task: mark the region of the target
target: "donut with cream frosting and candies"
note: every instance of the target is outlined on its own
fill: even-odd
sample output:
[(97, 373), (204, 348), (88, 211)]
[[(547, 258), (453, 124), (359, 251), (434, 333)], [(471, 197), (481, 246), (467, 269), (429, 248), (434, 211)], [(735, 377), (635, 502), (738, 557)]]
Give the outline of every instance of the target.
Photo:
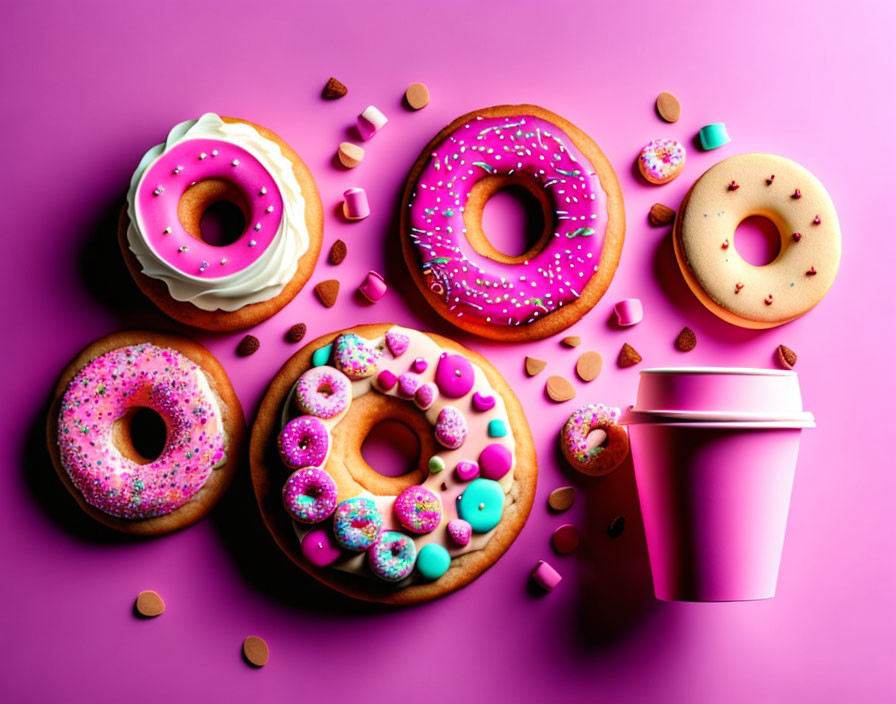
[[(533, 503), (537, 470), (533, 441), (521, 407), (506, 381), (483, 357), (441, 336), (384, 324), (359, 326), (313, 340), (292, 357), (275, 376), (261, 404), (253, 429), (250, 457), (253, 484), (266, 523), (282, 550), (296, 563), (320, 581), (356, 598), (395, 604), (422, 603), (456, 590), (479, 576), (504, 553), (520, 531)], [(380, 350), (375, 371), (350, 381), (345, 409), (327, 418), (317, 416), (328, 434), (328, 455), (316, 469), (328, 475), (336, 485), (337, 505), (332, 517), (310, 526), (286, 511), (281, 496), (285, 479), (284, 462), (276, 451), (278, 435), (301, 413), (296, 402), (309, 370), (343, 374), (331, 367), (336, 349)], [(399, 476), (384, 476), (366, 463), (360, 448), (371, 429), (384, 420), (400, 421), (414, 433), (419, 443), (419, 455), (408, 471)], [(425, 557), (415, 570), (413, 555)], [(338, 557), (333, 545), (344, 551)], [(306, 534), (315, 536), (306, 544)]]
[(305, 415), (294, 419), (287, 423), (279, 434), (277, 444), (281, 459), (286, 466), (292, 469), (300, 469), (311, 466), (318, 466), (325, 462), (329, 449), (329, 435), (321, 420), (311, 415)]
[[(134, 331), (113, 334), (96, 341), (83, 350), (62, 373), (57, 383), (47, 420), (48, 447), (58, 475), (84, 511), (100, 522), (119, 531), (143, 535), (158, 535), (184, 528), (205, 516), (227, 488), (239, 462), (245, 428), (240, 404), (223, 369), (211, 354), (196, 343), (179, 336), (153, 332)], [(152, 443), (151, 425), (141, 426), (140, 409), (151, 409), (165, 425), (165, 436), (157, 444), (162, 447), (155, 458), (142, 455)]]
[(329, 419), (341, 415), (349, 406), (351, 395), (351, 383), (346, 376), (336, 369), (328, 366), (317, 366), (306, 371), (297, 382), (295, 400), (297, 408), (304, 413), (323, 419)]
[[(703, 305), (720, 318), (737, 326), (757, 329), (775, 327), (800, 317), (820, 302), (832, 285), (838, 269), (841, 255), (841, 236), (838, 218), (832, 200), (818, 179), (801, 165), (783, 157), (766, 154), (742, 154), (725, 159), (709, 169), (692, 186), (678, 211), (673, 230), (674, 251), (685, 281)], [(775, 225), (781, 236), (780, 251), (773, 261), (763, 266), (749, 264), (737, 253), (735, 231), (742, 221), (752, 216), (763, 216)]]
[[(412, 167), (405, 188), (401, 213), (401, 239), (404, 258), (416, 284), (427, 301), (446, 320), (474, 334), (498, 340), (523, 341), (548, 337), (574, 324), (597, 303), (609, 285), (619, 261), (625, 228), (622, 194), (612, 166), (592, 139), (565, 118), (534, 105), (505, 105), (478, 110), (459, 117), (435, 136)], [(496, 191), (509, 186), (523, 187), (539, 201), (544, 214), (545, 228), (536, 244), (520, 256), (510, 256), (492, 247), (482, 229), (483, 205)]]
[[(209, 113), (174, 126), (163, 143), (151, 148), (141, 159), (133, 175), (119, 223), (119, 244), (130, 272), (141, 290), (167, 315), (187, 325), (214, 331), (239, 331), (267, 319), (285, 306), (302, 288), (313, 271), (322, 243), (323, 210), (313, 176), (294, 150), (272, 131), (247, 121)], [(234, 205), (231, 226), (244, 228), (237, 240), (220, 246), (203, 240), (200, 225), (206, 211), (222, 201)]]
[(624, 427), (618, 424), (620, 413), (619, 408), (610, 408), (600, 404), (590, 404), (579, 408), (572, 413), (560, 433), (561, 448), (564, 456), (573, 468), (582, 473), (593, 476), (608, 474), (619, 466), (629, 453), (629, 442), (627, 433)]

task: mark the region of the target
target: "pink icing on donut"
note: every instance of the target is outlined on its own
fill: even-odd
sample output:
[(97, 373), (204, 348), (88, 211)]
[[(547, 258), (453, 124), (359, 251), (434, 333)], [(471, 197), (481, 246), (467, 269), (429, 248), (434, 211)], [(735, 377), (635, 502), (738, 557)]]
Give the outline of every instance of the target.
[[(410, 198), (409, 237), (418, 254), (422, 273), (429, 287), (457, 317), (504, 326), (526, 325), (576, 300), (598, 268), (604, 241), (606, 196), (591, 165), (574, 151), (570, 138), (556, 125), (534, 116), (475, 118), (444, 138), (421, 171)], [(554, 213), (554, 235), (543, 249), (521, 265), (498, 263), (476, 252), (466, 239), (463, 215), (473, 184), (495, 174), (527, 175), (546, 193)]]
[(441, 505), (438, 497), (423, 486), (415, 485), (407, 488), (395, 499), (394, 509), (400, 524), (407, 530), (416, 534), (422, 534), (431, 532), (440, 524), (442, 514)]
[[(225, 460), (225, 443), (214, 397), (198, 366), (178, 352), (146, 343), (110, 351), (89, 362), (76, 374), (62, 398), (57, 433), (61, 462), (75, 486), (91, 505), (110, 515), (131, 519), (141, 519), (167, 514), (183, 505), (202, 487), (212, 470)], [(136, 407), (148, 407), (160, 415), (166, 424), (166, 442), (161, 455), (151, 463), (140, 465), (124, 457), (112, 443), (113, 426), (128, 410)]]
[(338, 370), (327, 366), (320, 366), (309, 369), (300, 376), (296, 388), (296, 404), (302, 412), (321, 418), (328, 419), (339, 415), (347, 409), (351, 398), (351, 384), (347, 377)]
[[(280, 191), (274, 179), (264, 166), (248, 151), (227, 141), (208, 139), (192, 139), (175, 145), (162, 155), (146, 170), (137, 189), (136, 202), (136, 215), (141, 232), (145, 233), (146, 242), (163, 261), (184, 274), (206, 280), (227, 276), (243, 270), (253, 264), (271, 244), (281, 224), (284, 205)], [(242, 190), (247, 208), (247, 230), (241, 237), (230, 245), (214, 246), (192, 236), (185, 230), (178, 217), (178, 205), (184, 192), (195, 183), (211, 179), (222, 179)]]
[(315, 467), (311, 467), (295, 471), (287, 480), (282, 491), (282, 497), (284, 506), (292, 518), (302, 523), (309, 524), (319, 523), (329, 517), (335, 510), (337, 503), (337, 487), (331, 476), (325, 470)]
[(293, 469), (322, 466), (329, 449), (329, 434), (319, 418), (309, 415), (304, 415), (289, 421), (278, 436), (278, 450), (281, 458), (285, 465)]

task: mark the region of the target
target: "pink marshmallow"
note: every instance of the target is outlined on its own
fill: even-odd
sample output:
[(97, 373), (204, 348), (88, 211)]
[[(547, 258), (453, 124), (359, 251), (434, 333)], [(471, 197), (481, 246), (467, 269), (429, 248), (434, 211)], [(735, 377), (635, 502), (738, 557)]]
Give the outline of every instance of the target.
[(642, 305), (639, 299), (624, 299), (616, 304), (615, 309), (618, 325), (622, 327), (632, 326), (640, 322), (643, 318), (643, 310)]
[(343, 213), (346, 219), (351, 220), (360, 220), (369, 216), (371, 212), (366, 194), (363, 188), (356, 187), (348, 189), (344, 193)]
[(371, 139), (388, 121), (385, 115), (378, 109), (372, 105), (366, 108), (358, 117), (358, 123), (360, 134), (365, 141)]
[(546, 591), (552, 591), (562, 580), (562, 576), (552, 567), (546, 561), (539, 561), (531, 576), (536, 583)]
[(367, 275), (364, 281), (359, 287), (359, 291), (366, 299), (372, 303), (379, 301), (383, 297), (387, 291), (387, 286), (382, 276), (378, 273), (374, 271), (370, 271)]

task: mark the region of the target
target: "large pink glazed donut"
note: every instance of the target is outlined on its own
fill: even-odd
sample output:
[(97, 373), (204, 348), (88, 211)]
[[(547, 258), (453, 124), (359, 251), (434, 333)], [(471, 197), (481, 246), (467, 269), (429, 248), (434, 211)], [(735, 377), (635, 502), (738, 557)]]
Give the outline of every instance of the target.
[[(490, 108), (465, 115), (446, 127), (425, 149), (409, 175), (402, 216), (404, 256), (418, 286), (440, 315), (470, 332), (497, 339), (525, 340), (549, 336), (574, 323), (599, 300), (613, 276), (625, 234), (621, 192), (613, 170), (595, 143), (571, 123), (543, 109), (528, 105)], [(503, 254), (490, 245), (481, 227), (483, 205), (494, 192), (509, 185), (523, 186), (539, 200), (545, 213), (545, 230), (537, 244), (518, 258)]]
[[(92, 516), (116, 528), (136, 533), (159, 533), (185, 526), (203, 515), (222, 492), (236, 466), (243, 429), (241, 409), (224, 372), (209, 353), (194, 343), (177, 337), (153, 333), (122, 333), (99, 340), (84, 351), (62, 375), (48, 425), (51, 453), (66, 484)], [(160, 416), (166, 430), (160, 455), (150, 460), (141, 456), (134, 446), (130, 424), (134, 411), (146, 407)]]

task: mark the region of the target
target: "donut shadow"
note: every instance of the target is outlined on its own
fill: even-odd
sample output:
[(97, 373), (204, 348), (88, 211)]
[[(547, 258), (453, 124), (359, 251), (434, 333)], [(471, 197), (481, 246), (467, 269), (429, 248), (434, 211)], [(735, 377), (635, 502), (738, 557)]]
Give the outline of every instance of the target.
[[(654, 253), (652, 265), (654, 277), (663, 292), (669, 300), (675, 301), (686, 321), (684, 324), (698, 331), (700, 335), (707, 335), (717, 340), (721, 340), (737, 345), (754, 339), (768, 330), (744, 328), (730, 324), (716, 316), (703, 305), (690, 289), (682, 276), (674, 251), (673, 236), (674, 229), (670, 229), (668, 233), (658, 241)], [(674, 341), (680, 330), (672, 330), (670, 339)]]
[(50, 456), (47, 444), (47, 417), (50, 407), (50, 400), (46, 399), (41, 405), (30, 425), (21, 452), (21, 469), (28, 494), (60, 531), (88, 543), (108, 545), (139, 542), (146, 538), (113, 530), (88, 516), (78, 505), (74, 498), (60, 480)]

